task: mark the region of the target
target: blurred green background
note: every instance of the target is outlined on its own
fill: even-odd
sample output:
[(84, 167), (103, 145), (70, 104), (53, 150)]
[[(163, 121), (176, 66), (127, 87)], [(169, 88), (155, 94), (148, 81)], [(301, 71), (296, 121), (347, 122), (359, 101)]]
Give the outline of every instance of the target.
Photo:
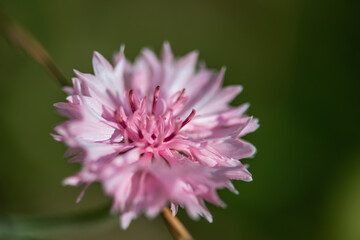
[[(92, 51), (97, 50), (110, 59), (122, 42), (126, 45), (125, 53), (132, 61), (143, 46), (149, 46), (159, 53), (163, 40), (169, 40), (177, 57), (195, 49), (200, 50), (200, 59), (205, 61), (209, 67), (219, 69), (223, 65), (228, 66), (224, 84), (242, 84), (245, 90), (233, 103), (251, 102), (250, 114), (260, 118), (261, 129), (245, 138), (257, 146), (258, 152), (255, 158), (244, 161), (250, 164), (254, 179), (252, 183), (234, 182), (240, 193), (238, 197), (224, 190), (220, 194), (228, 206), (226, 210), (210, 206), (215, 221), (211, 224), (204, 220), (193, 221), (182, 211), (179, 216), (196, 239), (337, 239), (345, 240), (360, 239), (360, 109), (359, 46), (360, 34), (359, 1), (294, 0), (208, 1), (135, 0), (121, 1), (1, 1), (0, 8), (33, 33), (49, 52), (69, 79), (73, 76), (72, 68), (85, 72), (92, 72), (91, 61)], [(81, 189), (60, 186), (62, 179), (76, 171), (80, 166), (69, 165), (63, 156), (66, 147), (50, 138), (53, 126), (64, 120), (56, 113), (52, 104), (65, 99), (52, 77), (28, 56), (11, 48), (4, 38), (0, 36), (0, 70), (1, 74), (0, 101), (0, 148), (1, 152), (0, 173), (0, 218), (5, 220), (12, 216), (54, 216), (86, 211), (100, 207), (111, 201), (103, 195), (99, 185), (91, 186), (80, 205), (75, 200)], [(128, 230), (122, 232), (116, 218), (88, 226), (79, 226), (69, 229), (56, 229), (42, 239), (172, 239), (160, 217), (153, 221), (142, 218), (133, 222)]]

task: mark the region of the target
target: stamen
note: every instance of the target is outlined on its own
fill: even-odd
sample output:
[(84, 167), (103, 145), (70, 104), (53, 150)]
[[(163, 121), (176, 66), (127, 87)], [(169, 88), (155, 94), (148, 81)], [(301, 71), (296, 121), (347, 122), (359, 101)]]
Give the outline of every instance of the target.
[(126, 123), (125, 122), (121, 116), (117, 111), (115, 114), (115, 118), (124, 129), (128, 128), (127, 127)]
[(177, 133), (177, 131), (174, 131), (174, 132), (169, 135), (169, 136), (164, 139), (164, 142), (168, 142), (169, 141), (175, 137)]
[(176, 100), (175, 103), (177, 103), (181, 98), (184, 94), (185, 92), (185, 88), (183, 88), (180, 94)]
[(129, 100), (131, 109), (133, 113), (137, 110), (136, 109), (134, 99), (134, 93), (132, 89), (129, 91)]
[(195, 115), (196, 112), (195, 109), (193, 109), (189, 116), (183, 121), (180, 127), (176, 128), (174, 132), (172, 132), (169, 136), (164, 139), (164, 143), (165, 142), (169, 141), (175, 137), (182, 127), (183, 127), (191, 121)]
[(195, 109), (193, 109), (189, 116), (183, 121), (181, 126), (180, 129), (190, 122), (193, 118), (194, 117), (196, 112)]
[(142, 138), (144, 137), (142, 132), (139, 128), (138, 130), (138, 135), (140, 139), (144, 139)]
[(151, 115), (155, 115), (155, 112), (158, 99), (160, 90), (160, 86), (157, 86), (154, 93), (153, 103), (152, 106), (152, 110)]

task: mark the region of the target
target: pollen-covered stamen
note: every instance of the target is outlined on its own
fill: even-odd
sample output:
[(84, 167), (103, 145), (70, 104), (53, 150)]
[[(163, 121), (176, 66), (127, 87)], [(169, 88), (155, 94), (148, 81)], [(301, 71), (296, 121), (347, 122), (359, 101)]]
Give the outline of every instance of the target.
[(158, 99), (160, 91), (160, 86), (157, 86), (154, 93), (153, 103), (152, 104), (152, 108), (151, 115), (155, 115), (155, 112)]
[(180, 130), (182, 128), (192, 120), (195, 115), (196, 112), (195, 109), (193, 109), (190, 114), (181, 124), (181, 126), (176, 128), (169, 136), (164, 139), (164, 143), (165, 142), (169, 141), (175, 137)]
[(135, 103), (134, 98), (134, 93), (132, 89), (129, 91), (129, 100), (131, 109), (133, 113), (136, 111)]

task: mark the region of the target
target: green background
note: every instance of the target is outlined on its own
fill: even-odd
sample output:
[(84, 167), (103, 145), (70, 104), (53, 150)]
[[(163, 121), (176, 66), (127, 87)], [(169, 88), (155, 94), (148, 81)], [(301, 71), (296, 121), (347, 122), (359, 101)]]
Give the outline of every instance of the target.
[[(225, 84), (242, 84), (245, 90), (233, 103), (251, 102), (249, 113), (259, 118), (261, 126), (258, 131), (245, 137), (259, 148), (255, 158), (244, 161), (250, 164), (254, 179), (252, 183), (234, 182), (240, 193), (237, 197), (225, 190), (219, 192), (227, 205), (226, 210), (210, 206), (215, 221), (210, 224), (204, 220), (193, 221), (182, 211), (179, 216), (196, 239), (360, 239), (360, 107), (359, 48), (360, 32), (359, 1), (294, 0), (182, 1), (163, 0), (145, 1), (24, 1), (0, 1), (1, 9), (28, 29), (46, 48), (69, 79), (74, 75), (71, 69), (77, 69), (83, 72), (92, 72), (91, 61), (92, 53), (95, 49), (109, 59), (123, 42), (126, 46), (125, 53), (132, 61), (143, 47), (147, 45), (159, 53), (163, 42), (168, 39), (177, 57), (197, 48), (200, 52), (200, 59), (205, 61), (209, 67), (218, 69), (227, 65)], [(0, 37), (0, 157), (0, 218), (8, 225), (10, 216), (53, 216), (88, 211), (102, 206), (111, 200), (103, 196), (100, 185), (93, 184), (80, 204), (74, 204), (80, 189), (60, 186), (62, 179), (76, 171), (80, 166), (69, 165), (63, 157), (65, 146), (51, 139), (52, 127), (63, 120), (56, 112), (52, 104), (65, 99), (54, 79), (27, 55), (13, 49), (4, 38)], [(43, 235), (43, 239), (151, 239), (158, 240), (171, 238), (161, 218), (150, 221), (144, 218), (134, 221), (128, 230), (122, 231), (119, 226), (118, 219), (114, 217), (91, 226), (74, 224), (72, 228), (46, 229), (51, 234)]]

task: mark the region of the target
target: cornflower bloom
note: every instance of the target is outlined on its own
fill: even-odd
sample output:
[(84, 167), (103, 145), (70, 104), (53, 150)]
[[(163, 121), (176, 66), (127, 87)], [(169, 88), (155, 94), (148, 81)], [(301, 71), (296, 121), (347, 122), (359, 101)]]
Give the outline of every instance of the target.
[(258, 126), (257, 119), (244, 115), (249, 104), (233, 107), (228, 104), (242, 91), (242, 86), (230, 86), (222, 88), (225, 69), (218, 71), (208, 70), (204, 65), (197, 66), (198, 52), (192, 52), (181, 58), (175, 60), (169, 45), (164, 43), (161, 60), (150, 49), (144, 49), (133, 65), (124, 57), (124, 47), (116, 54), (113, 67), (101, 54), (95, 52), (93, 58), (94, 74), (85, 74), (75, 70), (76, 76), (73, 80), (73, 87), (64, 88), (68, 95), (66, 103), (56, 103), (57, 111), (70, 119), (55, 127), (55, 139), (66, 143), (69, 147), (65, 157), (74, 156), (68, 161), (81, 164), (81, 170), (76, 174), (64, 180), (64, 184), (75, 186), (84, 185), (84, 189), (78, 198), (79, 202), (87, 188), (92, 182), (100, 182), (105, 193), (113, 198), (112, 211), (121, 213), (121, 224), (124, 229), (128, 227), (131, 221), (142, 213), (151, 218), (157, 216), (164, 206), (170, 204), (173, 214), (177, 214), (178, 206), (185, 208), (189, 216), (195, 219), (201, 216), (212, 222), (212, 217), (205, 205), (205, 201), (221, 206), (225, 206), (217, 194), (217, 189), (226, 188), (237, 193), (231, 182), (232, 179), (247, 181), (251, 181), (252, 177), (245, 166), (238, 160), (254, 156), (255, 146), (239, 138), (256, 130)]

